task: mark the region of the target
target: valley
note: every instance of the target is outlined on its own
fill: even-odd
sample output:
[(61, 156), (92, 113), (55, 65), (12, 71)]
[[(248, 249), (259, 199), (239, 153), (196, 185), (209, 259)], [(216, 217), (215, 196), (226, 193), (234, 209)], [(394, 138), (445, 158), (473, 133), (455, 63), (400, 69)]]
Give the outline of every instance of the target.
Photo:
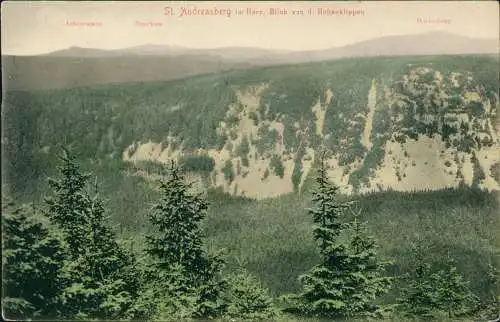
[[(198, 192), (210, 202), (207, 217), (202, 226), (208, 250), (225, 249), (228, 270), (243, 267), (259, 278), (275, 297), (299, 290), (297, 276), (319, 261), (311, 231), (312, 220), (307, 213), (315, 186), (314, 178), (319, 167), (319, 156), (324, 153), (328, 177), (339, 187), (340, 199), (357, 201), (363, 219), (380, 245), (379, 255), (395, 262), (387, 267), (390, 274), (399, 275), (408, 271), (412, 261), (411, 244), (417, 240), (424, 240), (426, 245), (437, 248), (425, 258), (430, 263), (441, 265), (442, 259), (451, 254), (479, 297), (487, 300), (491, 291), (485, 279), (490, 262), (497, 265), (500, 240), (498, 209), (500, 161), (498, 75), (498, 58), (485, 55), (442, 55), (343, 59), (291, 65), (216, 72), (174, 80), (115, 84), (96, 84), (66, 88), (29, 90), (13, 89), (4, 91), (2, 149), (2, 191), (20, 203), (32, 202), (39, 206), (48, 192), (47, 178), (57, 174), (58, 156), (62, 146), (73, 151), (84, 170), (92, 174), (92, 189), (99, 190), (105, 200), (105, 206), (121, 242), (139, 255), (145, 248), (145, 236), (151, 228), (148, 218), (150, 206), (159, 196), (157, 181), (164, 176), (172, 160), (183, 166), (193, 191)], [(399, 295), (393, 290), (384, 300), (389, 302)]]

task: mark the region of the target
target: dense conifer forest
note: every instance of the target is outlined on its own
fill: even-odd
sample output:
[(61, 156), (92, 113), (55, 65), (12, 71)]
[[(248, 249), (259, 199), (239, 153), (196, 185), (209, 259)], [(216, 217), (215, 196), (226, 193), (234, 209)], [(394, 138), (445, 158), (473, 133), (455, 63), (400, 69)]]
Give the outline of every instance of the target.
[[(499, 304), (498, 292), (499, 278), (494, 250), (478, 263), (462, 263), (471, 256), (466, 248), (461, 251), (441, 243), (447, 238), (424, 238), (417, 229), (409, 230), (406, 237), (410, 239), (408, 253), (390, 257), (390, 240), (379, 242), (370, 230), (382, 230), (366, 224), (368, 208), (384, 217), (380, 210), (387, 210), (387, 203), (405, 199), (416, 205), (425, 198), (416, 193), (402, 195), (392, 192), (390, 197), (370, 194), (362, 199), (338, 196), (338, 187), (329, 180), (323, 162), (319, 167), (310, 193), (301, 197), (309, 205), (308, 209), (294, 209), (309, 225), (305, 234), (313, 239), (306, 242), (315, 248), (317, 255), (295, 254), (293, 260), (302, 260), (295, 285), (291, 287), (270, 282), (269, 278), (280, 280), (280, 271), (274, 267), (254, 266), (264, 250), (248, 249), (247, 258), (237, 256), (238, 251), (229, 251), (236, 261), (228, 259), (228, 251), (217, 246), (235, 247), (243, 241), (249, 248), (262, 247), (259, 243), (243, 239), (243, 233), (250, 233), (250, 225), (245, 232), (234, 228), (226, 221), (229, 236), (214, 236), (211, 232), (224, 218), (214, 218), (207, 224), (208, 209), (212, 207), (206, 200), (224, 197), (214, 192), (209, 196), (195, 192), (183, 174), (183, 167), (173, 162), (165, 168), (164, 175), (157, 183), (157, 198), (147, 205), (148, 228), (141, 246), (134, 245), (133, 240), (120, 238), (108, 218), (110, 212), (100, 194), (98, 185), (92, 184), (91, 175), (84, 173), (70, 151), (63, 149), (59, 159), (59, 174), (49, 180), (50, 190), (42, 203), (18, 205), (4, 198), (2, 207), (3, 233), (4, 296), (2, 302), (5, 317), (17, 319), (135, 319), (160, 320), (203, 319), (300, 320), (360, 318), (402, 319), (462, 319), (493, 318), (498, 314)], [(427, 205), (439, 193), (443, 197), (468, 197), (459, 201), (470, 210), (495, 201), (481, 190), (459, 190), (430, 193), (425, 199)], [(458, 208), (449, 209), (447, 225), (458, 225), (470, 215), (459, 212)], [(286, 256), (282, 248), (297, 241), (293, 233), (280, 240), (274, 239), (276, 245), (267, 251), (277, 251)], [(251, 199), (231, 202), (241, 208), (258, 207), (267, 212), (277, 206), (270, 204), (253, 205)], [(247, 215), (240, 209), (239, 216), (230, 218), (232, 225), (249, 225)], [(459, 236), (455, 241), (467, 242), (469, 248), (481, 240), (466, 240), (467, 236)], [(427, 218), (435, 223), (444, 219)], [(269, 212), (266, 216), (276, 216), (281, 214)]]
[(161, 320), (364, 321), (374, 319), (389, 321), (487, 321), (500, 316), (500, 245), (498, 133), (498, 58), (484, 55), (359, 58), (230, 71), (167, 81), (97, 85), (41, 90), (5, 90), (2, 104), (2, 305), (4, 317), (21, 320)]

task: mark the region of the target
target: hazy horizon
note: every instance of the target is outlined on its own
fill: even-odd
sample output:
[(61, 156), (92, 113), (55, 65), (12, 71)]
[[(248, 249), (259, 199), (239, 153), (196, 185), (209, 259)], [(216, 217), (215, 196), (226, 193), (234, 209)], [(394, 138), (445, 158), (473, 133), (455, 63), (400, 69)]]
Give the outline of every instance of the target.
[[(83, 47), (74, 45), (67, 47), (43, 53), (35, 54), (38, 55), (48, 54), (63, 50), (74, 48), (94, 50), (112, 51), (116, 51), (149, 46), (154, 47), (168, 47), (192, 50), (213, 50), (233, 48), (244, 48), (260, 50), (267, 50), (277, 52), (289, 52), (291, 53), (305, 51), (304, 49), (299, 50), (295, 49), (271, 48), (258, 47), (258, 45), (254, 46), (231, 46), (199, 47), (188, 47), (175, 44), (159, 43), (145, 43), (131, 46), (116, 48)], [(339, 46), (333, 46), (324, 48), (312, 49), (318, 51), (336, 48), (339, 48), (377, 39), (388, 37), (409, 36), (422, 36), (428, 34), (439, 33), (442, 31), (431, 31), (431, 32), (412, 34), (398, 34), (381, 36)], [(449, 32), (443, 32), (441, 33), (461, 37), (465, 37), (477, 40), (494, 40), (494, 38), (475, 38), (456, 34)], [(23, 54), (18, 56), (24, 56)]]
[[(246, 47), (272, 50), (293, 51), (318, 50), (344, 46), (387, 36), (418, 35), (433, 32), (443, 32), (476, 39), (498, 39), (499, 19), (497, 2), (377, 2), (274, 2), (139, 2), (118, 3), (114, 2), (2, 2), (2, 55), (38, 55), (74, 47), (108, 50), (116, 50), (147, 45), (181, 47), (193, 49), (212, 49), (232, 47)], [(231, 16), (180, 16), (182, 7), (189, 9), (231, 9)], [(350, 10), (354, 15), (317, 15), (319, 8), (333, 10)], [(235, 15), (235, 10), (247, 8), (264, 11), (264, 16)], [(312, 10), (313, 15), (295, 16), (290, 12), (297, 9)], [(288, 15), (268, 15), (271, 8), (288, 10)], [(171, 7), (175, 14), (165, 17), (166, 7)]]

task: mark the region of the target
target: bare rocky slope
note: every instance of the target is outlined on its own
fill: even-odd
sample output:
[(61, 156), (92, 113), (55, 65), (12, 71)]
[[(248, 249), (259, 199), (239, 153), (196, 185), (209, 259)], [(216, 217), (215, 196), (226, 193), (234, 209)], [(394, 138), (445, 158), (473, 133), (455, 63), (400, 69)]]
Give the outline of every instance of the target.
[[(403, 191), (435, 189), (474, 184), (489, 190), (500, 190), (499, 179), (494, 172), (500, 161), (500, 154), (496, 113), (498, 109), (499, 101), (497, 93), (487, 93), (484, 87), (475, 80), (473, 72), (464, 73), (442, 71), (428, 64), (409, 66), (406, 73), (394, 79), (388, 84), (377, 84), (377, 79), (373, 79), (369, 90), (365, 93), (367, 104), (353, 118), (339, 118), (353, 128), (357, 124), (360, 131), (352, 133), (352, 137), (340, 137), (339, 144), (346, 144), (348, 140), (358, 140), (362, 145), (362, 151), (350, 160), (345, 160), (345, 151), (331, 149), (327, 160), (330, 170), (329, 175), (346, 193), (393, 189)], [(257, 198), (270, 197), (287, 193), (301, 188), (315, 161), (318, 151), (311, 142), (310, 129), (311, 123), (296, 121), (291, 125), (284, 125), (285, 114), (271, 119), (266, 117), (269, 110), (262, 103), (263, 92), (270, 87), (268, 83), (233, 88), (238, 100), (229, 106), (224, 119), (218, 125), (217, 132), (229, 138), (222, 149), (198, 149), (188, 152), (189, 155), (204, 155), (214, 160), (214, 166), (209, 175), (199, 175), (201, 185), (221, 188), (226, 192)], [(151, 141), (134, 143), (123, 152), (123, 159), (132, 162), (148, 160), (167, 163), (170, 159), (181, 159), (186, 152), (181, 148), (174, 148), (170, 145)], [(328, 109), (335, 109), (332, 99), (338, 91), (333, 87), (318, 88), (319, 95), (311, 106), (304, 106), (310, 111), (315, 130), (314, 139), (326, 142), (332, 134), (324, 128), (325, 116)], [(290, 126), (292, 134), (298, 142), (297, 148), (288, 149), (283, 141), (286, 126)], [(276, 92), (278, 99), (287, 101), (287, 94)], [(298, 179), (294, 171), (301, 174)]]

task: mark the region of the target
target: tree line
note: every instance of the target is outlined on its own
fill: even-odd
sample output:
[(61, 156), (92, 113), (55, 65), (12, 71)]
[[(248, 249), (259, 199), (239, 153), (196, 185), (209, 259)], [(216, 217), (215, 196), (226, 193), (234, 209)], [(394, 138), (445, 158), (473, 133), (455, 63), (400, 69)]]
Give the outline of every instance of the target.
[[(276, 320), (288, 317), (313, 317), (333, 319), (407, 316), (426, 319), (442, 317), (497, 316), (499, 311), (499, 274), (493, 265), (490, 270), (489, 282), (496, 286), (497, 293), (493, 292), (489, 301), (482, 301), (475, 295), (451, 258), (442, 267), (433, 267), (422, 258), (427, 250), (417, 243), (414, 248), (414, 265), (404, 276), (391, 276), (387, 268), (394, 263), (380, 259), (377, 253), (377, 242), (370, 234), (354, 202), (342, 201), (338, 196), (339, 188), (329, 180), (323, 161), (319, 167), (312, 196), (312, 207), (307, 211), (313, 222), (312, 232), (321, 256), (321, 262), (298, 277), (303, 289), (298, 293), (273, 298), (259, 280), (244, 268), (228, 269), (223, 253), (207, 251), (202, 226), (209, 204), (202, 195), (194, 193), (184, 178), (182, 168), (172, 162), (167, 175), (157, 184), (162, 196), (151, 206), (149, 220), (152, 228), (146, 237), (146, 247), (138, 253), (128, 248), (117, 237), (107, 218), (107, 211), (96, 187), (89, 189), (90, 175), (83, 173), (72, 154), (64, 149), (60, 157), (59, 176), (48, 180), (52, 191), (41, 207), (2, 202), (3, 254), (2, 304), (4, 316), (13, 319), (36, 319), (163, 320), (198, 319)], [(387, 297), (394, 290), (398, 295), (396, 299)]]

